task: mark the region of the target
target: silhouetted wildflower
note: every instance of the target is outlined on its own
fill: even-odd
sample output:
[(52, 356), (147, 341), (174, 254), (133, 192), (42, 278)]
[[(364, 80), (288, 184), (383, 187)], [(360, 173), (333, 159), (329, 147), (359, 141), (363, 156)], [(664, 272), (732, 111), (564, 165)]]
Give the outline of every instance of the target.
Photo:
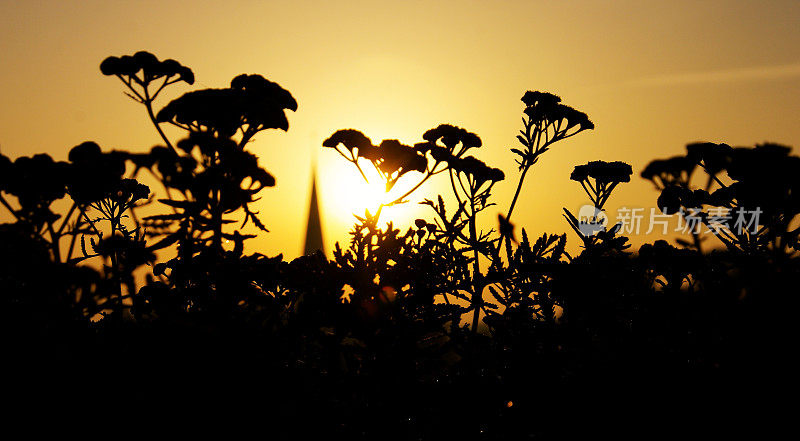
[(353, 149), (365, 150), (374, 146), (369, 138), (359, 131), (354, 129), (346, 129), (342, 130), (338, 130), (321, 144), (325, 147), (335, 148), (340, 144), (344, 145), (351, 153)]
[[(448, 149), (450, 153), (460, 157), (468, 150), (472, 148), (477, 148), (482, 146), (482, 141), (476, 134), (469, 132), (465, 129), (448, 124), (442, 124), (434, 128), (427, 131), (423, 134), (423, 139), (435, 145), (439, 141)], [(456, 148), (459, 143), (463, 146), (456, 152)]]
[(52, 160), (51, 156), (44, 154), (37, 154), (31, 157), (20, 157), (12, 162), (6, 161), (3, 180), (5, 184), (0, 189), (16, 197), (20, 208), (14, 212), (17, 218), (38, 226), (55, 221), (59, 216), (50, 209), (51, 204), (65, 196), (67, 182), (69, 174), (69, 167), (67, 163)]
[(106, 198), (116, 191), (125, 172), (125, 155), (115, 152), (103, 153), (98, 145), (93, 142), (85, 142), (70, 149), (69, 158), (71, 164), (70, 175), (68, 185), (70, 195), (75, 202), (81, 205), (85, 205)]
[(656, 160), (649, 163), (641, 173), (641, 177), (651, 181), (660, 189), (671, 185), (688, 186), (693, 172), (698, 164), (685, 156), (677, 156), (663, 160)]
[(613, 162), (597, 161), (593, 161), (584, 165), (576, 166), (571, 174), (570, 179), (579, 182), (584, 181), (590, 177), (601, 183), (606, 184), (630, 182), (630, 178), (633, 172), (630, 165), (619, 161)]
[(687, 144), (687, 157), (694, 163), (702, 165), (709, 174), (713, 175), (725, 169), (729, 162), (732, 151), (731, 147), (726, 144), (717, 144), (706, 142), (700, 143)]
[(588, 118), (586, 114), (566, 105), (560, 104), (561, 100), (558, 96), (549, 93), (528, 91), (525, 94), (522, 99), (526, 106), (524, 112), (535, 125), (547, 126), (551, 124), (556, 124), (556, 136), (564, 136), (558, 132), (565, 132), (573, 127), (578, 126), (580, 130), (589, 130), (594, 129), (594, 125)]
[(133, 77), (141, 71), (143, 75), (135, 80), (140, 83), (146, 83), (164, 77), (171, 82), (183, 81), (190, 85), (194, 83), (194, 74), (190, 69), (171, 59), (160, 61), (152, 54), (141, 50), (132, 56), (127, 55), (119, 57), (112, 56), (107, 58), (101, 63), (100, 68), (101, 72), (105, 75), (111, 75)]
[(231, 137), (241, 129), (244, 143), (259, 131), (274, 128), (288, 131), (288, 122), (284, 110), (296, 111), (297, 103), (288, 91), (258, 75), (238, 76), (231, 83), (231, 87), (227, 89), (206, 89), (187, 93), (166, 105), (156, 116), (157, 122), (168, 122), (190, 131), (210, 130), (215, 132), (221, 137)]
[(427, 166), (427, 160), (414, 149), (395, 140), (383, 140), (378, 148), (377, 154), (380, 159), (378, 167), (381, 171), (389, 175), (398, 173), (398, 177), (410, 171), (416, 171), (420, 173), (424, 173)]
[(526, 106), (527, 107), (535, 107), (539, 106), (546, 107), (551, 107), (556, 105), (561, 102), (561, 98), (556, 95), (547, 92), (531, 91), (527, 91), (521, 99)]
[(485, 163), (472, 156), (468, 156), (455, 161), (450, 165), (455, 171), (463, 173), (470, 177), (475, 183), (475, 187), (478, 188), (484, 183), (488, 182), (493, 183), (501, 181), (506, 177), (501, 170), (487, 166)]

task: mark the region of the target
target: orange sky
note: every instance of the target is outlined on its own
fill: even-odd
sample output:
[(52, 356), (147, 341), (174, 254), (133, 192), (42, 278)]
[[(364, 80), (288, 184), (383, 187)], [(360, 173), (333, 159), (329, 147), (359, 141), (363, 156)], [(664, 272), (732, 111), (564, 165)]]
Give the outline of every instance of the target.
[[(250, 147), (277, 179), (278, 187), (262, 192), (261, 210), (271, 234), (262, 234), (252, 247), (263, 253), (297, 257), (302, 247), (312, 159), (317, 161), (326, 241), (344, 240), (352, 219), (349, 210), (373, 204), (359, 199), (357, 174), (332, 151), (321, 149), (321, 142), (338, 128), (358, 128), (377, 142), (388, 137), (414, 144), (424, 131), (446, 121), (479, 134), (485, 143), (476, 156), (506, 171), (508, 179), (497, 186), (496, 199), (503, 211), (510, 201), (516, 177), (511, 152), (522, 113), (521, 95), (527, 90), (543, 90), (561, 95), (565, 103), (587, 112), (598, 128), (558, 144), (534, 167), (515, 214), (515, 223), (537, 233), (567, 231), (560, 207), (575, 209), (586, 201), (580, 186), (568, 180), (573, 165), (595, 159), (627, 161), (637, 175), (649, 160), (681, 153), (685, 143), (699, 139), (745, 146), (769, 140), (791, 145), (800, 145), (800, 2), (788, 1), (557, 2), (493, 1), (311, 2), (307, 1), (147, 2), (100, 1), (0, 2), (0, 150), (11, 158), (43, 151), (63, 160), (71, 146), (92, 139), (104, 147), (144, 151), (160, 141), (141, 108), (122, 94), (121, 83), (101, 75), (97, 65), (107, 56), (147, 50), (162, 58), (174, 58), (194, 69), (198, 87), (224, 87), (238, 73), (259, 73), (292, 91), (300, 106), (290, 117), (290, 132), (261, 133)], [(612, 220), (617, 206), (653, 207), (657, 195), (649, 183), (637, 178), (616, 192), (609, 205)], [(389, 211), (386, 216), (406, 226), (412, 218), (429, 214), (420, 206)], [(433, 183), (415, 194), (414, 201), (446, 189)], [(489, 210), (486, 226), (494, 226), (496, 210)], [(639, 237), (633, 243), (656, 240), (658, 236)], [(177, 89), (161, 105), (189, 88)]]

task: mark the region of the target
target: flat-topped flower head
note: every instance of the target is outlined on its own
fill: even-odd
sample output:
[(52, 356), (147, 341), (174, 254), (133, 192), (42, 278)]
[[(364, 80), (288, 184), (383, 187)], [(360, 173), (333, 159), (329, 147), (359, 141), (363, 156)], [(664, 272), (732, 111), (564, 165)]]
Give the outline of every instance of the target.
[(676, 156), (671, 158), (660, 160), (655, 160), (649, 163), (641, 173), (641, 177), (654, 182), (658, 187), (665, 187), (671, 185), (679, 185), (684, 186), (688, 184), (692, 174), (698, 164), (685, 156)]
[(488, 166), (482, 161), (472, 156), (466, 156), (468, 157), (458, 159), (451, 163), (451, 168), (468, 176), (475, 180), (476, 184), (476, 189), (486, 182), (493, 183), (504, 180), (505, 176), (502, 170)]
[(527, 107), (546, 106), (552, 106), (561, 102), (561, 98), (556, 95), (547, 92), (533, 91), (527, 91), (521, 99)]
[[(527, 115), (532, 125), (536, 126), (538, 130), (545, 130), (549, 127), (555, 132), (549, 142), (551, 143), (584, 130), (594, 130), (594, 124), (589, 120), (588, 115), (569, 106), (562, 104), (560, 97), (546, 92), (527, 91), (522, 98), (526, 106), (523, 112)], [(522, 134), (530, 137), (530, 128)], [(523, 144), (527, 146), (527, 140), (523, 139)], [(546, 150), (546, 146), (542, 146), (542, 152)], [(578, 128), (570, 133), (572, 128)]]
[(92, 203), (106, 198), (115, 193), (125, 173), (125, 165), (126, 155), (116, 152), (102, 152), (100, 146), (93, 142), (87, 141), (72, 148), (68, 155), (70, 165), (68, 183), (69, 194), (75, 202), (82, 205)]
[(147, 199), (150, 193), (149, 187), (140, 183), (134, 179), (122, 179), (114, 189), (106, 196), (118, 204), (133, 204), (138, 201)]
[(222, 136), (232, 136), (240, 125), (242, 118), (240, 113), (235, 110), (237, 104), (235, 94), (228, 89), (205, 89), (187, 93), (168, 104), (157, 113), (157, 122), (170, 122), (191, 131), (212, 130), (216, 131)]
[(221, 136), (231, 137), (240, 129), (249, 137), (259, 131), (267, 129), (279, 129), (287, 131), (289, 124), (284, 110), (297, 110), (297, 103), (289, 92), (278, 85), (258, 75), (240, 75), (232, 80), (230, 89), (206, 89), (187, 93), (166, 105), (157, 115), (157, 122), (169, 122), (191, 131), (215, 131)]
[(726, 168), (730, 162), (732, 149), (728, 144), (718, 144), (707, 142), (692, 143), (687, 145), (687, 157), (695, 163), (699, 165), (701, 162), (707, 173), (714, 174), (718, 173)]
[[(453, 154), (460, 157), (468, 150), (472, 148), (477, 148), (482, 146), (482, 142), (479, 136), (462, 128), (448, 124), (442, 124), (434, 128), (427, 131), (423, 134), (423, 139), (434, 145), (439, 141)], [(455, 150), (459, 143), (463, 146), (459, 151)]]
[(276, 83), (268, 80), (262, 76), (257, 74), (243, 74), (234, 78), (231, 82), (230, 88), (234, 90), (240, 90), (260, 99), (255, 99), (250, 101), (265, 103), (269, 102), (268, 108), (285, 109), (297, 111), (298, 106), (296, 101), (289, 91), (284, 89)]
[(559, 105), (558, 108), (562, 120), (567, 120), (566, 130), (576, 126), (577, 126), (582, 130), (593, 130), (595, 127), (593, 122), (589, 120), (588, 115), (569, 106), (563, 105)]
[(214, 157), (218, 152), (221, 156), (228, 156), (231, 151), (238, 150), (236, 142), (229, 138), (216, 137), (213, 133), (205, 132), (190, 132), (188, 137), (180, 140), (176, 143), (176, 147), (181, 150), (190, 155), (196, 149), (203, 155), (210, 157)]
[(18, 157), (10, 168), (11, 176), (7, 177), (8, 181), (6, 191), (18, 197), (22, 204), (24, 199), (32, 203), (34, 200), (51, 201), (62, 198), (66, 191), (66, 178), (69, 172), (67, 163), (53, 160), (48, 154), (37, 154), (30, 157)]
[[(132, 56), (126, 55), (119, 57), (112, 56), (107, 58), (101, 63), (100, 68), (101, 72), (105, 75), (110, 76), (114, 75), (119, 76), (134, 77), (136, 82), (143, 83), (148, 83), (153, 80), (164, 77), (169, 78), (176, 77), (174, 81), (183, 81), (190, 85), (194, 83), (195, 78), (193, 72), (189, 68), (182, 65), (177, 61), (170, 59), (159, 61), (156, 56), (148, 52), (142, 51), (136, 53)], [(140, 71), (143, 75), (141, 79), (135, 77)]]
[(378, 168), (383, 172), (389, 175), (399, 172), (399, 176), (411, 171), (425, 172), (427, 165), (427, 160), (418, 151), (411, 147), (403, 144), (396, 140), (384, 140), (378, 147), (377, 151), (379, 158)]
[(726, 165), (726, 170), (731, 179), (743, 181), (772, 181), (778, 179), (783, 179), (797, 174), (796, 168), (786, 166), (795, 165), (795, 157), (790, 156), (791, 147), (770, 143), (757, 145), (753, 148), (740, 147), (731, 150), (729, 161)]
[(554, 124), (561, 126), (559, 131), (566, 133), (566, 131), (576, 126), (581, 130), (591, 130), (595, 128), (594, 124), (589, 120), (588, 115), (569, 106), (556, 103), (550, 104), (527, 107), (524, 112), (530, 119), (536, 123), (545, 125)]
[(703, 190), (692, 190), (687, 188), (675, 186), (668, 186), (663, 190), (657, 200), (658, 205), (662, 212), (666, 214), (673, 214), (677, 213), (682, 209), (698, 209), (709, 202), (710, 197), (709, 193)]
[(360, 157), (373, 161), (379, 159), (379, 154), (376, 147), (369, 138), (359, 131), (354, 129), (343, 129), (335, 132), (321, 144), (325, 147), (337, 149), (339, 145), (342, 145), (349, 151), (353, 158)]
[(658, 240), (651, 244), (645, 244), (640, 247), (639, 252), (639, 256), (643, 263), (649, 268), (656, 271), (657, 274), (677, 276), (676, 285), (681, 284), (683, 279), (686, 275), (695, 272), (701, 263), (702, 259), (701, 255), (695, 250), (674, 247), (664, 240)]
[(344, 145), (347, 149), (351, 151), (356, 148), (360, 149), (369, 146), (373, 146), (371, 140), (360, 131), (353, 129), (342, 129), (335, 132), (327, 139), (322, 144), (324, 147), (335, 148), (340, 144)]
[(584, 181), (590, 177), (601, 183), (619, 183), (630, 182), (630, 178), (633, 172), (630, 165), (619, 161), (612, 162), (598, 161), (591, 161), (589, 163), (575, 167), (569, 179), (579, 182)]
[(87, 141), (76, 146), (71, 149), (68, 154), (68, 160), (71, 162), (76, 162), (93, 161), (100, 157), (102, 153), (99, 145), (91, 141)]

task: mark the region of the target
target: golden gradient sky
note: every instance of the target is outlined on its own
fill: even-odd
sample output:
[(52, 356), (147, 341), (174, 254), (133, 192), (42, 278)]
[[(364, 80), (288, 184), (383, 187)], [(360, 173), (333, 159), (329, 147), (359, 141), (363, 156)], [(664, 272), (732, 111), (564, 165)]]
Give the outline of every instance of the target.
[[(333, 151), (321, 149), (321, 142), (338, 128), (358, 128), (373, 139), (395, 138), (413, 144), (425, 130), (447, 121), (479, 134), (485, 143), (476, 156), (506, 171), (507, 180), (497, 186), (497, 201), (504, 212), (510, 201), (516, 177), (511, 152), (522, 113), (521, 95), (527, 90), (544, 90), (561, 95), (565, 103), (587, 112), (598, 128), (557, 144), (533, 169), (513, 220), (533, 233), (567, 231), (560, 207), (575, 209), (586, 201), (580, 186), (568, 180), (573, 165), (595, 159), (627, 161), (637, 175), (649, 160), (681, 153), (687, 141), (706, 140), (745, 146), (765, 141), (800, 145), (800, 2), (794, 1), (576, 1), (554, 2), (514, 1), (292, 1), (160, 1), (0, 2), (0, 150), (11, 158), (43, 151), (63, 160), (70, 147), (89, 139), (104, 147), (143, 151), (160, 142), (141, 108), (123, 95), (121, 84), (100, 74), (98, 66), (104, 57), (148, 50), (162, 58), (174, 58), (195, 70), (197, 87), (224, 87), (238, 73), (259, 73), (292, 91), (300, 107), (290, 116), (290, 132), (261, 133), (250, 147), (277, 179), (278, 187), (264, 191), (260, 209), (271, 234), (261, 234), (255, 247), (262, 253), (295, 256), (301, 252), (312, 160), (318, 163), (323, 220), (327, 243), (345, 239), (352, 218), (345, 207), (366, 206), (348, 186), (359, 185), (354, 172)], [(657, 194), (648, 182), (636, 178), (616, 192), (609, 205), (612, 220), (617, 206), (654, 207)], [(386, 214), (402, 224), (428, 211), (416, 206)], [(437, 185), (427, 185), (413, 199), (435, 195)], [(490, 209), (485, 226), (494, 226), (496, 210)], [(176, 89), (161, 105), (190, 88)], [(659, 236), (633, 237), (636, 244)]]

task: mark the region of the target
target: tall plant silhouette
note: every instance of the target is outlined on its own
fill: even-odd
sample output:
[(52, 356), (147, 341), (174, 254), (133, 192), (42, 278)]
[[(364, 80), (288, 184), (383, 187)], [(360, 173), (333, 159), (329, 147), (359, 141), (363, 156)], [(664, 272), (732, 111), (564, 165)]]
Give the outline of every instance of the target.
[(520, 176), (515, 193), (507, 212), (506, 219), (510, 219), (521, 191), (526, 174), (533, 165), (537, 163), (541, 155), (548, 151), (554, 143), (573, 136), (585, 130), (594, 130), (594, 125), (586, 114), (561, 103), (561, 98), (548, 92), (528, 91), (523, 95), (522, 100), (526, 107), (523, 112), (523, 128), (517, 138), (522, 147), (510, 150), (519, 157), (516, 161), (519, 166)]
[[(258, 132), (269, 129), (289, 130), (285, 110), (297, 110), (297, 103), (289, 92), (259, 75), (239, 75), (232, 80), (228, 88), (191, 91), (170, 102), (156, 113), (153, 108), (154, 102), (164, 88), (181, 81), (190, 84), (195, 81), (192, 71), (173, 60), (160, 61), (148, 52), (138, 52), (132, 56), (110, 57), (100, 64), (103, 74), (119, 78), (128, 89), (131, 98), (144, 106), (148, 116), (167, 146), (155, 146), (149, 153), (128, 155), (137, 170), (148, 169), (162, 184), (167, 194), (159, 202), (172, 208), (174, 213), (148, 216), (143, 220), (150, 236), (160, 237), (159, 241), (148, 247), (154, 251), (178, 244), (177, 257), (155, 266), (155, 276), (168, 276), (169, 285), (183, 291), (188, 297), (185, 304), (199, 305), (211, 298), (205, 288), (197, 289), (196, 280), (207, 277), (218, 294), (227, 283), (235, 283), (215, 268), (220, 265), (241, 262), (244, 241), (255, 236), (225, 231), (225, 226), (238, 221), (230, 218), (242, 212), (243, 218), (240, 228), (251, 222), (261, 231), (268, 230), (252, 207), (262, 189), (275, 186), (275, 178), (258, 164), (258, 158), (246, 150), (248, 144)], [(186, 131), (186, 137), (173, 143), (161, 128), (161, 124), (169, 124)], [(233, 242), (231, 251), (226, 251), (225, 244)]]

